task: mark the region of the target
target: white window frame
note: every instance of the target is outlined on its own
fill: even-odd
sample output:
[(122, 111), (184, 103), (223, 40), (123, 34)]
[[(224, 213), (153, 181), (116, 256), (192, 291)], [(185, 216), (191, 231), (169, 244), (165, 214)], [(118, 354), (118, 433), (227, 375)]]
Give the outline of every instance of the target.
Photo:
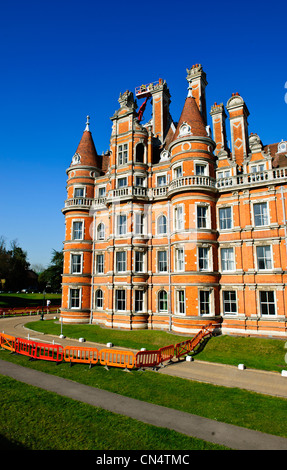
[[(135, 250), (134, 253), (134, 272), (139, 273), (145, 272), (145, 254), (144, 252), (139, 250)], [(141, 269), (137, 269), (139, 266), (136, 265), (140, 265)], [(137, 259), (137, 255), (140, 258), (142, 259)]]
[[(165, 173), (157, 175), (157, 180), (156, 178), (157, 183), (157, 187), (162, 187), (167, 185), (167, 175), (168, 174)], [(164, 184), (160, 184), (159, 181), (162, 178), (164, 178), (165, 181)]]
[[(175, 290), (175, 313), (178, 315), (186, 315), (186, 293), (184, 288), (179, 288)], [(179, 297), (183, 294), (183, 299)]]
[[(268, 318), (273, 318), (277, 316), (277, 307), (276, 290), (269, 290), (261, 289), (259, 290), (258, 291), (258, 298), (260, 313), (261, 317)], [(264, 304), (268, 305), (268, 310), (270, 309), (269, 304), (272, 305), (274, 305), (274, 314), (272, 313), (262, 313), (262, 303), (263, 305), (261, 298), (262, 293), (266, 293), (268, 298), (268, 294), (271, 293), (273, 293), (273, 302), (264, 302)]]
[[(75, 185), (73, 188), (73, 196), (74, 198), (78, 198), (81, 199), (86, 197), (86, 186), (82, 185)], [(82, 190), (83, 192), (83, 194), (81, 195), (76, 195), (76, 191), (78, 190)]]
[[(72, 221), (72, 228), (71, 239), (74, 240), (83, 240), (84, 238), (84, 220), (80, 219), (76, 219)], [(81, 223), (81, 237), (79, 238), (75, 238), (75, 224), (77, 223)]]
[(129, 151), (127, 142), (122, 144), (119, 144), (118, 147), (117, 152), (118, 150), (118, 165), (121, 166), (127, 164), (128, 160), (128, 155)]
[[(104, 295), (103, 291), (100, 287), (96, 289), (95, 294), (95, 299), (94, 299), (95, 301), (94, 306), (95, 304), (95, 309), (100, 310), (104, 309), (103, 308), (104, 299)], [(100, 299), (101, 301), (101, 306), (98, 306), (97, 303)], [(101, 297), (98, 297), (98, 293), (100, 292), (102, 293)]]
[[(96, 273), (99, 274), (104, 274), (105, 262), (104, 257), (104, 253), (102, 252), (98, 252), (100, 253), (96, 253)], [(102, 258), (102, 263), (99, 263), (100, 257)], [(103, 268), (101, 269), (103, 270), (99, 270), (99, 267)]]
[[(274, 270), (273, 269), (273, 251), (272, 246), (271, 244), (268, 244), (264, 245), (255, 245), (256, 255), (257, 270), (261, 272)], [(264, 256), (263, 256), (259, 258), (258, 253), (259, 248), (260, 249), (264, 249), (262, 250), (265, 251)], [(264, 265), (266, 265), (270, 264), (270, 267), (263, 267), (263, 268), (258, 265), (260, 264), (259, 260), (263, 260)], [(269, 252), (269, 257), (267, 256), (266, 258), (266, 252)]]
[[(101, 198), (106, 196), (106, 186), (99, 186), (98, 189), (98, 197)], [(101, 191), (103, 191), (103, 194), (100, 194)]]
[[(116, 228), (117, 234), (118, 236), (122, 236), (127, 235), (127, 215), (125, 214), (117, 214), (116, 223)], [(121, 218), (124, 218), (124, 223), (123, 221), (120, 223)]]
[[(235, 252), (234, 247), (224, 246), (223, 245), (220, 249), (220, 258), (221, 268), (221, 272), (233, 272), (236, 270), (235, 259)], [(224, 252), (229, 254), (232, 253), (232, 255), (231, 257), (227, 256), (228, 257), (224, 258), (223, 257)], [(225, 269), (225, 265), (228, 267), (226, 268), (230, 267), (231, 264), (233, 268), (229, 269)]]
[(175, 248), (175, 267), (176, 272), (184, 272), (185, 270), (185, 250), (183, 246), (179, 246)]
[[(196, 212), (196, 228), (199, 230), (207, 230), (211, 228), (210, 215), (210, 205), (205, 203), (197, 203), (195, 204)], [(204, 227), (200, 227), (198, 221), (199, 223), (199, 209), (201, 209), (202, 208), (206, 210), (206, 214), (204, 220), (202, 217), (201, 219), (206, 221), (206, 226)]]
[[(166, 290), (164, 289), (160, 289), (157, 294), (157, 300), (158, 312), (161, 313), (167, 313), (168, 311), (168, 294)], [(166, 297), (165, 299), (161, 299), (160, 297), (161, 295), (165, 295)], [(166, 308), (161, 308), (161, 304), (166, 304)]]
[(97, 232), (96, 230), (97, 240), (101, 241), (99, 240), (105, 240), (105, 224), (102, 222), (100, 222), (97, 226)]
[[(211, 259), (211, 247), (209, 246), (202, 245), (197, 247), (197, 261), (198, 271), (204, 271), (206, 272), (211, 270), (211, 264), (212, 266)], [(202, 258), (203, 262), (203, 263), (207, 262), (207, 267), (201, 267), (200, 265), (200, 261)], [(201, 251), (203, 255), (205, 253), (205, 257), (203, 256), (202, 257), (200, 253)]]
[(183, 176), (183, 170), (182, 163), (177, 165), (173, 168), (173, 179), (175, 179), (182, 178)]
[[(127, 270), (127, 251), (125, 250), (117, 250), (115, 254), (116, 254), (115, 259), (115, 271), (118, 273), (125, 273)], [(121, 268), (123, 269), (119, 269), (119, 267)], [(120, 259), (121, 258), (123, 259)]]
[[(69, 287), (69, 304), (69, 309), (77, 310), (81, 309), (82, 295), (82, 289), (78, 287)], [(72, 296), (72, 291), (78, 291), (79, 295), (78, 297), (79, 301), (79, 305), (77, 306), (72, 306), (73, 297)]]
[(260, 163), (249, 165), (250, 172), (252, 181), (259, 181), (262, 179), (263, 173), (266, 169), (266, 165), (263, 161), (262, 163)]
[[(199, 289), (198, 298), (199, 315), (202, 316), (210, 316), (214, 315), (214, 293), (213, 289), (203, 288), (204, 289)], [(202, 313), (201, 308), (201, 294), (204, 293), (208, 293), (208, 297), (209, 303), (208, 302), (209, 308), (209, 312), (207, 313)]]
[[(71, 252), (70, 255), (70, 273), (73, 274), (82, 274), (83, 264), (83, 253), (81, 252)], [(74, 257), (77, 256), (81, 257), (80, 258), (80, 262), (75, 264), (78, 266), (80, 266), (80, 270), (79, 271), (75, 271), (74, 269), (73, 258)]]
[(174, 230), (176, 231), (180, 231), (184, 229), (184, 215), (185, 217), (184, 210), (184, 205), (182, 204), (177, 204), (174, 208)]
[[(269, 225), (270, 218), (269, 217), (269, 206), (268, 201), (262, 201), (260, 202), (254, 202), (252, 203), (253, 207), (252, 209), (253, 223), (254, 227), (258, 228), (263, 227), (265, 227)], [(264, 215), (262, 211), (259, 217), (261, 216), (262, 219), (262, 213), (263, 215), (263, 219), (262, 221), (267, 223), (257, 224), (256, 225), (255, 206), (260, 206), (258, 205), (264, 206), (262, 205), (266, 206), (266, 220), (264, 220)]]
[[(233, 207), (231, 206), (224, 206), (218, 208), (218, 222), (219, 229), (220, 231), (224, 231), (231, 230), (233, 227)], [(231, 218), (227, 217), (222, 218), (221, 215), (224, 211), (229, 210), (230, 208), (230, 217)], [(230, 227), (221, 228), (221, 222), (223, 222), (223, 225), (227, 225), (227, 221), (231, 220), (230, 221)]]
[[(134, 289), (134, 310), (136, 313), (140, 312), (144, 312), (145, 308), (145, 293), (143, 289)], [(137, 308), (137, 304), (138, 305), (141, 304), (141, 309)], [(138, 299), (137, 297), (138, 295)]]
[[(223, 315), (230, 315), (235, 316), (233, 315), (238, 315), (238, 301), (237, 290), (230, 288), (231, 289), (226, 289), (222, 290), (222, 309)], [(234, 312), (230, 311), (230, 312), (225, 311), (225, 305), (227, 305), (228, 304), (235, 304), (236, 308), (236, 311)], [(228, 293), (235, 293), (235, 300), (228, 298), (230, 299), (225, 300), (225, 294), (227, 294)]]
[[(144, 175), (140, 174), (135, 174), (134, 177), (134, 185), (137, 187), (143, 188), (146, 187), (146, 177)], [(139, 184), (139, 179), (142, 180), (142, 184)]]
[[(123, 177), (118, 177), (117, 180), (117, 189), (126, 188), (128, 185), (128, 180), (127, 176), (121, 176)], [(125, 184), (120, 184), (123, 182)]]
[(134, 234), (137, 235), (144, 235), (145, 233), (145, 216), (143, 212), (141, 211), (135, 211), (134, 214), (134, 229), (135, 227)]
[[(207, 163), (206, 162), (196, 161), (194, 163), (194, 175), (197, 176), (209, 176), (209, 167)], [(197, 170), (199, 167), (204, 168), (204, 172), (202, 173), (197, 173)]]
[[(126, 289), (118, 288), (116, 288), (115, 291), (115, 310), (118, 311), (126, 311), (127, 303), (126, 305), (127, 300)], [(118, 308), (119, 301), (120, 302), (124, 302), (124, 309)], [(121, 299), (117, 297), (120, 291), (123, 295), (124, 293), (124, 298)]]
[[(157, 251), (157, 272), (160, 273), (168, 273), (168, 251), (165, 249), (161, 249)], [(164, 260), (160, 260), (160, 253), (165, 253), (165, 258)], [(161, 270), (160, 267), (161, 266), (166, 266), (166, 268), (165, 270)]]
[[(167, 233), (167, 216), (164, 214), (160, 214), (157, 218), (156, 229), (157, 227), (157, 235), (166, 235)], [(165, 219), (165, 223), (162, 223), (163, 218)], [(163, 232), (162, 229), (164, 226), (165, 228), (165, 230)]]

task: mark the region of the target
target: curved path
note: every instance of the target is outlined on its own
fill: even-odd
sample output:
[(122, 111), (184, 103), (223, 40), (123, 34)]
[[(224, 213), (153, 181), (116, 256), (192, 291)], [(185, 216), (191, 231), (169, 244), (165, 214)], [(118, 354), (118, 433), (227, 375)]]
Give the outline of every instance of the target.
[[(223, 423), (164, 407), (147, 403), (95, 388), (23, 367), (4, 361), (0, 361), (0, 374), (9, 376), (15, 379), (68, 397), (77, 400), (120, 414), (133, 418), (146, 423), (175, 430), (180, 433), (239, 450), (287, 450), (287, 439)], [(160, 373), (166, 373), (188, 379), (202, 381), (231, 387), (240, 387), (240, 382), (244, 382), (242, 388), (249, 388), (248, 383), (253, 382), (252, 387), (259, 389), (259, 393), (270, 393), (266, 390), (273, 390), (273, 394), (278, 395), (277, 384), (282, 384), (282, 396), (287, 396), (287, 378), (274, 373), (257, 373), (257, 371), (239, 371), (235, 368), (218, 364), (207, 364), (199, 361), (189, 362), (181, 361), (159, 370)], [(24, 338), (34, 339), (44, 342), (66, 345), (79, 344), (77, 340), (62, 339), (29, 331), (24, 325), (39, 318), (34, 316), (32, 317), (21, 317), (10, 319), (1, 319), (1, 332)], [(88, 345), (98, 346), (94, 343), (84, 343)], [(246, 382), (241, 379), (247, 376)], [(239, 381), (237, 371), (241, 377)]]

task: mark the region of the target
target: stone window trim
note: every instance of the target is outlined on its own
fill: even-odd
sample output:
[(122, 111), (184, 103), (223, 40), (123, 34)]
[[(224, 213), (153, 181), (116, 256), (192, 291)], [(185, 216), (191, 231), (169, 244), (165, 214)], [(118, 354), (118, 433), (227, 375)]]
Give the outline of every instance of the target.
[[(82, 288), (78, 286), (74, 285), (76, 286), (69, 286), (68, 291), (68, 303), (69, 309), (78, 310), (82, 309), (81, 308), (82, 298)], [(78, 305), (73, 305), (73, 303), (78, 303)], [(78, 291), (78, 296), (76, 295), (76, 291)]]
[[(179, 286), (174, 288), (174, 296), (175, 314), (177, 315), (181, 315), (185, 316), (186, 314), (186, 303), (187, 299), (186, 298), (186, 289), (184, 286), (180, 287)], [(182, 299), (182, 294), (180, 293), (183, 293), (183, 297)], [(183, 309), (183, 311), (179, 311), (182, 309)]]
[[(71, 229), (71, 240), (80, 241), (84, 240), (85, 230), (85, 221), (86, 220), (78, 218), (80, 219), (74, 219), (72, 220)], [(82, 225), (81, 229), (82, 235), (80, 238), (75, 238), (75, 231), (76, 233), (75, 224), (77, 223), (81, 223)]]
[[(79, 274), (79, 275), (83, 273), (83, 264), (84, 260), (83, 253), (82, 251), (74, 251), (74, 250), (70, 252), (70, 274)], [(76, 255), (80, 256), (80, 271), (74, 271), (73, 266), (73, 256), (77, 256)]]
[[(214, 288), (210, 287), (208, 287), (200, 286), (198, 289), (198, 315), (202, 317), (205, 317), (214, 316), (215, 309), (214, 292)], [(209, 313), (201, 313), (201, 292), (209, 292)]]

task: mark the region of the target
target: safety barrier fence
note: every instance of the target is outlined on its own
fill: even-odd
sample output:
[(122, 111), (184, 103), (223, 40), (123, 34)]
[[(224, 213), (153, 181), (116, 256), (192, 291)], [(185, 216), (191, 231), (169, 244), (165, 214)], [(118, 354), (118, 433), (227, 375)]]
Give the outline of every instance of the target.
[(81, 348), (77, 347), (68, 346), (64, 348), (64, 361), (72, 363), (76, 362), (79, 363), (83, 363), (92, 365), (97, 364), (99, 352), (97, 348), (79, 347)]
[(0, 308), (0, 317), (5, 318), (3, 317), (20, 316), (29, 315), (42, 313), (46, 314), (50, 313), (54, 313), (58, 312), (61, 307), (57, 305), (50, 305), (49, 307), (47, 306), (43, 306), (19, 308), (14, 308), (4, 307)]
[(99, 363), (108, 368), (109, 366), (123, 368), (127, 370), (135, 368), (141, 369), (148, 368), (156, 368), (163, 365), (164, 362), (171, 361), (174, 357), (178, 359), (184, 355), (186, 355), (193, 351), (201, 343), (202, 339), (212, 335), (212, 322), (207, 327), (203, 327), (194, 338), (173, 345), (169, 345), (156, 350), (142, 350), (135, 353), (130, 351), (115, 349), (103, 349), (75, 346), (66, 346), (44, 343), (12, 336), (4, 333), (0, 333), (0, 347), (29, 357), (33, 359), (52, 361), (59, 363), (63, 361), (71, 363), (85, 363), (91, 366)]

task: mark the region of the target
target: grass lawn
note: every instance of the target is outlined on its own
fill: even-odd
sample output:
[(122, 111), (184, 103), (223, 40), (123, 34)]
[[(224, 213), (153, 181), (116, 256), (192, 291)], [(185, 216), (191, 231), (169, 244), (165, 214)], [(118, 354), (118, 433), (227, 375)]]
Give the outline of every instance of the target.
[[(287, 407), (287, 399), (267, 396), (235, 388), (230, 388), (197, 382), (165, 375), (152, 371), (142, 371), (134, 370), (129, 373), (117, 368), (110, 368), (108, 372), (104, 367), (97, 365), (90, 369), (87, 365), (75, 364), (71, 367), (65, 362), (58, 364), (46, 361), (30, 361), (27, 357), (10, 353), (6, 350), (0, 350), (0, 359), (11, 361), (27, 367), (66, 378), (77, 382), (148, 402), (175, 409), (216, 420), (280, 436), (287, 437), (286, 413)], [(21, 408), (21, 397), (19, 397), (17, 405)], [(3, 412), (3, 407), (0, 407), (0, 417)], [(27, 401), (25, 396), (22, 396), (23, 402)]]
[(0, 450), (140, 450), (213, 450), (224, 449), (224, 447), (186, 436), (176, 432), (142, 423), (135, 420), (78, 402), (16, 381), (6, 377), (0, 376), (1, 391), (0, 398), (1, 431), (0, 442)]
[[(10, 449), (16, 448), (35, 449), (57, 449), (124, 450), (133, 449), (168, 450), (201, 449), (216, 448), (201, 441), (150, 426), (54, 395), (0, 376), (1, 389), (0, 400), (0, 408), (1, 434), (0, 447)], [(10, 361), (48, 373), (60, 376), (88, 385), (148, 402), (176, 409), (208, 418), (280, 436), (287, 437), (286, 413), (287, 407), (287, 399), (270, 397), (239, 389), (216, 386), (163, 375), (152, 371), (140, 371), (134, 370), (129, 373), (117, 368), (110, 368), (109, 372), (103, 366), (97, 365), (90, 369), (86, 365), (76, 364), (71, 367), (65, 362), (58, 364), (46, 361), (29, 361), (27, 357), (10, 353), (6, 350), (0, 350), (0, 359)], [(205, 348), (197, 357), (201, 360), (221, 362), (236, 365), (243, 362), (247, 367), (279, 371), (286, 367), (285, 360), (285, 341), (270, 339), (218, 336), (210, 339)], [(75, 338), (83, 337), (87, 340), (103, 344), (111, 341), (114, 345), (138, 350), (143, 347), (154, 349), (184, 340), (187, 336), (180, 336), (161, 331), (144, 330), (136, 331), (124, 331), (105, 329), (95, 325), (63, 325), (63, 333), (66, 337)], [(36, 321), (29, 324), (29, 328), (58, 336), (60, 332), (60, 323), (54, 320), (52, 315), (45, 316), (45, 321)]]
[[(248, 369), (249, 368), (281, 372), (281, 370), (286, 368), (285, 358), (286, 350), (284, 348), (286, 341), (284, 340), (262, 338), (240, 337), (223, 335), (223, 336), (212, 337), (208, 342), (203, 351), (196, 356), (197, 359), (212, 362), (223, 363), (236, 366), (240, 363), (244, 363)], [(151, 330), (125, 331), (106, 329), (96, 325), (63, 325), (62, 333), (67, 337), (76, 339), (83, 337), (88, 341), (104, 344), (111, 342), (116, 346), (139, 350), (143, 347), (150, 350), (155, 349), (182, 341), (187, 340), (186, 336), (175, 335), (162, 331)], [(36, 321), (28, 324), (30, 329), (59, 336), (61, 331), (61, 326), (58, 320), (53, 320), (49, 314), (44, 321)]]
[[(21, 307), (25, 308), (30, 306), (33, 307), (42, 306), (44, 297), (43, 293), (28, 294), (22, 293), (16, 294), (18, 293), (0, 293), (0, 307), (11, 307), (9, 308)], [(61, 294), (52, 294), (46, 293), (45, 296), (45, 305), (47, 299), (51, 300), (52, 305), (61, 305)]]

